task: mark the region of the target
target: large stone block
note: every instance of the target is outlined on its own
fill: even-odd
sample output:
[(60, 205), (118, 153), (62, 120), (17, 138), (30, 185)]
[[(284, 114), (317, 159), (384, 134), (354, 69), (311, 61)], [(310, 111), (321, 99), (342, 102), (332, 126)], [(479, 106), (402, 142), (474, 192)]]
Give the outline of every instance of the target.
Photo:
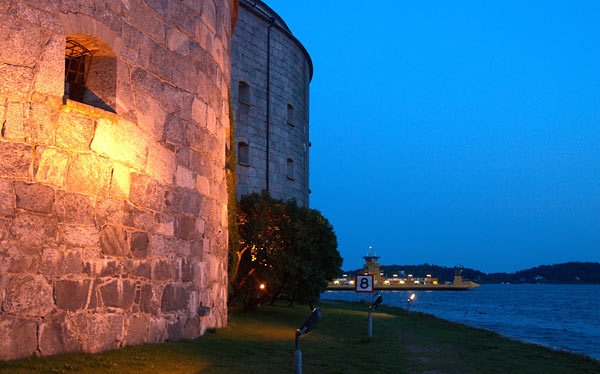
[(83, 272), (91, 276), (100, 277), (115, 277), (120, 276), (123, 272), (123, 266), (121, 261), (113, 259), (88, 259), (84, 264), (83, 268)]
[(26, 273), (36, 273), (40, 263), (39, 249), (37, 248), (32, 249), (26, 248), (16, 241), (12, 240), (6, 240), (4, 241), (0, 241), (0, 273), (4, 274), (9, 273), (21, 274)]
[(0, 179), (0, 216), (5, 215), (13, 214), (15, 210), (16, 206), (15, 193), (13, 188), (13, 184), (11, 181), (4, 179)]
[(78, 192), (96, 195), (106, 195), (109, 190), (109, 186), (112, 167), (112, 162), (107, 159), (94, 154), (77, 154), (69, 167), (67, 175), (66, 186), (67, 190), (74, 192)]
[[(31, 135), (29, 142), (39, 145), (53, 145), (54, 143), (55, 127), (57, 112), (54, 110), (43, 104), (37, 103), (31, 103), (31, 107), (30, 111), (28, 124), (30, 129)], [(64, 86), (64, 82), (60, 82), (60, 89), (62, 90)]]
[[(29, 169), (33, 155), (33, 151), (32, 147), (22, 144), (16, 143), (0, 142), (0, 160), (3, 160), (0, 164), (0, 176), (18, 178), (24, 179), (29, 177)], [(2, 80), (0, 76), (0, 81)]]
[(158, 315), (160, 313), (162, 292), (162, 288), (153, 284), (149, 283), (145, 284), (141, 287), (141, 293), (140, 308), (142, 312), (154, 315)]
[(146, 258), (148, 254), (149, 244), (149, 237), (147, 232), (132, 232), (130, 235), (130, 250), (134, 258)]
[(153, 143), (149, 145), (149, 153), (145, 170), (148, 175), (161, 183), (167, 184), (171, 184), (174, 178), (176, 166), (176, 156), (173, 151), (158, 143)]
[(68, 152), (53, 148), (41, 147), (36, 147), (36, 157), (34, 163), (34, 173), (36, 181), (40, 183), (46, 183), (61, 187), (63, 186), (65, 179), (70, 156)]
[(35, 275), (27, 275), (23, 276), (13, 276), (8, 280), (6, 294), (6, 299), (3, 305), (4, 312), (17, 315), (34, 316), (44, 316), (55, 308), (54, 301), (52, 295), (52, 288), (43, 276)]
[(61, 112), (58, 120), (56, 132), (56, 145), (59, 147), (71, 150), (77, 150), (84, 151), (90, 149), (90, 143), (94, 134), (94, 122), (91, 117), (70, 112)]
[(64, 251), (53, 248), (44, 248), (42, 254), (39, 269), (40, 274), (50, 277), (60, 277), (72, 274), (82, 274), (82, 258), (80, 250), (76, 250)]
[(42, 216), (25, 213), (19, 213), (16, 216), (11, 227), (11, 233), (19, 242), (20, 246), (31, 248), (36, 248), (41, 249), (41, 245), (51, 245), (56, 242), (57, 224), (57, 219), (54, 217)]
[(125, 264), (125, 271), (130, 275), (137, 278), (151, 279), (152, 264), (151, 260), (128, 260)]
[(173, 215), (165, 214), (155, 214), (155, 229), (156, 233), (168, 236), (174, 236), (175, 217)]
[(42, 30), (27, 23), (16, 20), (12, 17), (4, 15), (0, 15), (0, 35), (10, 35), (10, 38), (4, 38), (2, 41), (2, 48), (0, 48), (0, 61), (13, 65), (28, 66), (33, 66), (36, 62), (36, 60), (44, 41), (44, 36)]
[(122, 120), (117, 123), (106, 119), (99, 119), (98, 123), (91, 146), (91, 149), (114, 160), (119, 161), (129, 166), (140, 170), (144, 169), (146, 161), (148, 140), (141, 130), (134, 124), (130, 122)]
[(188, 282), (192, 282), (194, 277), (194, 266), (193, 262), (186, 259), (182, 257), (178, 259), (177, 263), (176, 274), (176, 280), (184, 283)]
[(196, 191), (183, 188), (176, 187), (168, 189), (165, 195), (165, 204), (166, 208), (169, 212), (178, 213), (198, 214), (200, 210), (201, 197), (199, 195)]
[(165, 288), (161, 300), (161, 312), (166, 313), (180, 311), (188, 309), (189, 293), (184, 287), (177, 285), (172, 284), (168, 284)]
[(127, 324), (125, 338), (125, 345), (139, 345), (144, 343), (147, 341), (149, 324), (150, 324), (150, 320), (148, 316), (140, 315), (132, 315), (127, 318)]
[(106, 255), (111, 256), (125, 257), (129, 255), (129, 247), (127, 241), (127, 232), (122, 228), (110, 225), (105, 225), (100, 234), (100, 245), (102, 249), (102, 253)]
[(57, 280), (54, 284), (54, 295), (56, 302), (56, 306), (60, 309), (70, 311), (74, 311), (83, 309), (94, 308), (98, 305), (94, 282), (88, 279), (89, 280)]
[(187, 240), (192, 240), (196, 235), (196, 225), (195, 218), (191, 216), (182, 215), (177, 217), (176, 221), (175, 230), (175, 236), (180, 239)]
[(63, 311), (59, 311), (48, 316), (40, 323), (39, 330), (39, 348), (41, 356), (45, 356), (68, 352), (75, 352), (81, 350), (82, 346), (73, 325), (68, 317), (67, 313)]
[(125, 166), (118, 163), (114, 163), (113, 172), (111, 180), (110, 192), (110, 196), (128, 199), (130, 191), (130, 170)]
[(107, 199), (98, 202), (96, 212), (96, 221), (98, 225), (113, 224), (121, 225), (148, 231), (152, 231), (154, 226), (154, 216), (151, 212), (137, 208), (121, 200), (111, 199)]
[(140, 90), (135, 90), (135, 96), (137, 107), (139, 108), (137, 112), (137, 118), (139, 126), (153, 137), (155, 141), (159, 141), (163, 139), (163, 133), (166, 117), (166, 113), (160, 104), (155, 100)]
[(61, 223), (73, 223), (85, 225), (94, 225), (94, 201), (92, 197), (75, 193), (71, 193), (63, 191), (56, 191), (56, 200), (54, 206), (54, 213), (58, 218)]
[(164, 209), (165, 187), (146, 175), (135, 173), (131, 173), (131, 184), (130, 199), (133, 203), (159, 212)]
[[(64, 83), (62, 77), (64, 77), (65, 41), (62, 35), (56, 33), (51, 36), (49, 41), (44, 45), (40, 60), (36, 67), (36, 78), (34, 88), (37, 92), (57, 96), (62, 96), (64, 92)], [(46, 23), (54, 23), (56, 30), (60, 30), (61, 27), (56, 18), (48, 14), (50, 20)], [(49, 10), (52, 6), (56, 6), (56, 2), (52, 1), (44, 1), (50, 6), (43, 5), (44, 10)]]
[(116, 280), (111, 280), (99, 287), (100, 294), (102, 299), (102, 305), (106, 307), (112, 307), (124, 309), (129, 309), (133, 304), (135, 293), (135, 283), (129, 280), (125, 280), (115, 279)]
[(87, 319), (86, 329), (83, 333), (87, 338), (86, 350), (93, 352), (99, 352), (117, 348), (121, 345), (124, 335), (124, 316), (119, 314), (96, 314), (88, 315)]
[(10, 98), (15, 100), (24, 101), (28, 100), (28, 94), (32, 85), (34, 74), (33, 69), (29, 67), (17, 66), (0, 62), (0, 96)]
[(162, 99), (162, 84), (160, 80), (141, 68), (135, 68), (132, 73), (132, 81), (135, 87), (140, 89), (151, 96), (153, 98), (159, 101)]
[(37, 184), (26, 183), (18, 181), (14, 183), (14, 187), (16, 195), (16, 204), (17, 208), (47, 214), (51, 213), (55, 199), (54, 189), (50, 187)]
[(74, 226), (61, 224), (59, 227), (59, 243), (67, 246), (68, 247), (94, 247), (98, 245), (99, 241), (99, 229), (94, 226)]
[(0, 335), (3, 339), (0, 339), (0, 360), (6, 360), (22, 358), (32, 355), (37, 351), (37, 320), (31, 319), (4, 314), (0, 316)]
[(166, 256), (171, 255), (188, 256), (190, 253), (190, 246), (191, 242), (170, 237), (165, 237), (161, 235), (157, 234), (153, 234), (150, 241), (149, 254), (157, 256)]
[(186, 137), (186, 122), (179, 117), (172, 114), (167, 117), (164, 129), (164, 139), (168, 142), (175, 144), (184, 144)]
[(158, 281), (166, 281), (174, 279), (174, 266), (173, 262), (168, 260), (162, 259), (157, 259), (153, 261), (152, 279)]
[(2, 131), (3, 137), (8, 140), (23, 142), (30, 137), (30, 130), (27, 121), (29, 114), (29, 107), (27, 104), (19, 102), (8, 102), (6, 110), (6, 118), (3, 124)]

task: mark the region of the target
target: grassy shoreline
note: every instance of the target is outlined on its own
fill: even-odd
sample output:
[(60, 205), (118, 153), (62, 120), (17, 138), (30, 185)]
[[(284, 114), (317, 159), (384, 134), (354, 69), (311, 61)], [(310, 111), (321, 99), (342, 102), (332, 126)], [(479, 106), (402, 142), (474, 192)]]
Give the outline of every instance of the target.
[[(496, 333), (442, 320), (430, 315), (419, 313), (406, 314), (405, 310), (393, 307), (381, 306), (373, 315), (374, 339), (366, 340), (366, 306), (355, 303), (324, 301), (321, 306), (324, 318), (311, 333), (303, 338), (301, 343), (304, 359), (304, 373), (342, 373), (346, 374), (370, 372), (391, 373), (600, 373), (600, 362), (584, 356), (505, 338)], [(261, 308), (251, 313), (231, 312), (229, 327), (208, 333), (199, 339), (166, 344), (132, 347), (96, 354), (77, 353), (44, 358), (34, 358), (0, 363), (0, 373), (20, 374), (41, 373), (64, 374), (120, 373), (128, 374), (163, 373), (248, 373), (261, 371), (272, 373), (293, 373), (294, 328), (299, 327), (310, 312), (306, 305), (292, 309), (280, 305)]]

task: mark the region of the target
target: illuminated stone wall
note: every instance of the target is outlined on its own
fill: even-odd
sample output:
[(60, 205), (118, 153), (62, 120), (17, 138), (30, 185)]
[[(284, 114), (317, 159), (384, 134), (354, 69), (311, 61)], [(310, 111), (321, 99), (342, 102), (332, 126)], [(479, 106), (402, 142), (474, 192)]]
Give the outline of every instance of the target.
[[(225, 147), (229, 129), (228, 112), (231, 21), (229, 0), (102, 0), (10, 0), (0, 2), (0, 360), (81, 350), (94, 352), (129, 345), (197, 337), (208, 328), (226, 325), (227, 261), (227, 197), (225, 175)], [(98, 52), (88, 84), (108, 106), (104, 109), (65, 99), (65, 42), (68, 35)]]
[[(263, 2), (241, 0), (238, 21), (231, 43), (232, 67), (232, 99), (235, 116), (235, 132), (236, 148), (241, 143), (248, 145), (249, 159), (247, 163), (241, 163), (237, 168), (238, 185), (237, 192), (241, 195), (262, 191), (267, 188), (267, 153), (269, 166), (269, 182), (268, 189), (272, 196), (284, 200), (295, 198), (300, 205), (309, 206), (309, 86), (312, 76), (312, 63), (309, 55), (302, 45), (293, 35), (283, 20)], [(239, 81), (248, 83), (249, 88), (248, 103), (239, 94)], [(269, 117), (269, 144), (267, 152), (267, 94), (270, 100)], [(270, 70), (267, 65), (268, 51), (269, 27), (272, 22), (270, 41)], [(288, 159), (293, 161), (293, 171), (290, 176), (288, 168)], [(292, 105), (293, 113), (288, 119), (288, 105)], [(269, 91), (267, 89), (267, 73), (270, 77)]]

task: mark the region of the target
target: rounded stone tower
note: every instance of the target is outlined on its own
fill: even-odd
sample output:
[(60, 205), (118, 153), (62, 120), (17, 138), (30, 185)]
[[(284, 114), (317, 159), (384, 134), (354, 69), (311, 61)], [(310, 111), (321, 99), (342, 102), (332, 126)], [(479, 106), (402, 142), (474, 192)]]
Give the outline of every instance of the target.
[(238, 21), (232, 40), (232, 98), (235, 115), (235, 138), (238, 163), (237, 172), (238, 181), (237, 188), (239, 196), (266, 190), (279, 199), (296, 199), (300, 206), (309, 206), (309, 86), (312, 76), (312, 61), (304, 47), (293, 35), (281, 17), (260, 0), (241, 0)]
[(12, 359), (34, 354), (47, 355), (77, 350), (98, 351), (134, 344), (197, 337), (207, 328), (226, 325), (227, 259), (227, 195), (225, 175), (225, 150), (229, 131), (228, 94), (230, 83), (230, 37), (238, 3), (234, 0), (119, 0), (109, 1), (77, 0), (41, 1), (11, 0), (0, 3), (0, 337), (0, 359)]

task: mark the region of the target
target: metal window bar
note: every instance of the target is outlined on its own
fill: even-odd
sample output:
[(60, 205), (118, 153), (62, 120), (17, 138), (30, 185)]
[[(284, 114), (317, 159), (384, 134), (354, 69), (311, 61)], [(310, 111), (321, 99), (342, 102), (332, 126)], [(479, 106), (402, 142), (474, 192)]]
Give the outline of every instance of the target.
[[(65, 56), (66, 62), (65, 77), (65, 81), (83, 86), (85, 86), (86, 79), (92, 62), (93, 52), (92, 52), (76, 41), (72, 39), (66, 39), (66, 49)], [(86, 62), (86, 57), (88, 61)]]

